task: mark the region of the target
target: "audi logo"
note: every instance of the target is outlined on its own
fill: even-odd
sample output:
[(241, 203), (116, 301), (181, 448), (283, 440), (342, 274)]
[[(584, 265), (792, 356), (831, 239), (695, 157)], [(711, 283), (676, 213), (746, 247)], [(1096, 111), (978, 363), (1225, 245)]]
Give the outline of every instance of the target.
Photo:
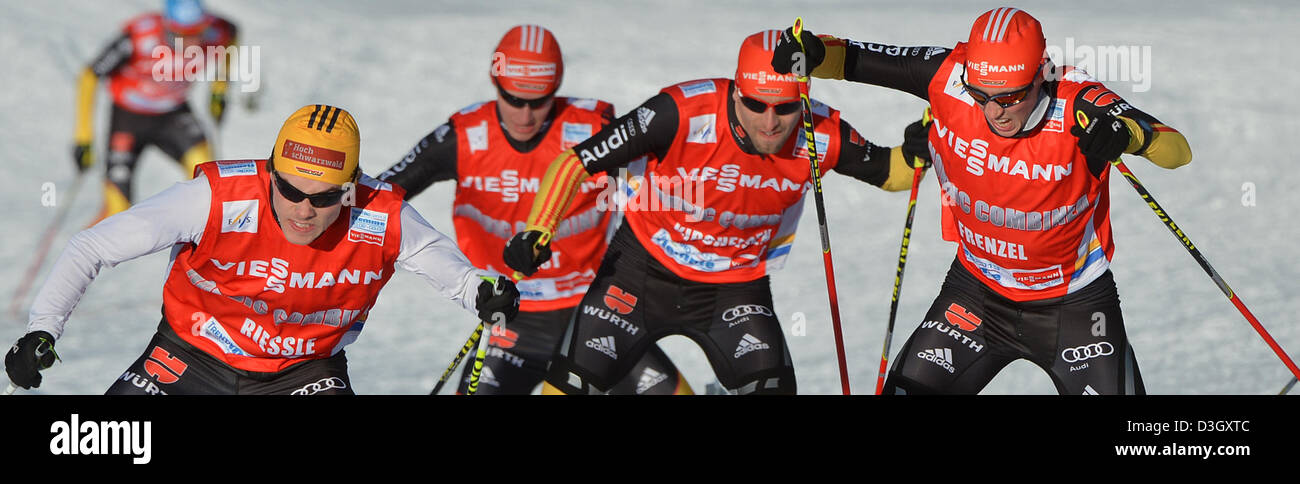
[(1114, 348), (1109, 342), (1102, 342), (1066, 349), (1062, 351), (1061, 356), (1064, 361), (1069, 363), (1073, 363), (1097, 357), (1106, 356), (1113, 354)]
[(722, 318), (724, 321), (729, 322), (741, 317), (752, 315), (774, 316), (773, 312), (766, 307), (761, 305), (748, 304), (733, 307), (728, 309), (723, 313)]
[(312, 395), (327, 390), (335, 388), (343, 389), (347, 387), (346, 383), (340, 378), (336, 377), (328, 377), (309, 384), (292, 392), (290, 395)]

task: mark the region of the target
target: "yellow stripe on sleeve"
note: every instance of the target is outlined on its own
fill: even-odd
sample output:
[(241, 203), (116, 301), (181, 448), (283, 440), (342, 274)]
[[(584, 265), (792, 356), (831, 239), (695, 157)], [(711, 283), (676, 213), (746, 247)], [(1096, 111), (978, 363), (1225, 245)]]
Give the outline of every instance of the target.
[(560, 154), (550, 165), (542, 180), (527, 221), (526, 230), (536, 230), (544, 233), (543, 241), (548, 240), (580, 188), (581, 183), (590, 176), (572, 149)]

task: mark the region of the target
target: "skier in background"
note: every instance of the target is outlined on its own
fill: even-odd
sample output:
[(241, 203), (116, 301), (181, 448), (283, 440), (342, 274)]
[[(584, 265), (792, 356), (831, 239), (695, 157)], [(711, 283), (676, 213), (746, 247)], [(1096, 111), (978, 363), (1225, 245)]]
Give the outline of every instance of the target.
[[(77, 83), (76, 124), (74, 136), (74, 162), (79, 172), (87, 169), (95, 162), (93, 153), (95, 92), (99, 78), (107, 78), (112, 101), (110, 118), (103, 206), (96, 222), (126, 209), (133, 201), (132, 184), (133, 173), (142, 150), (149, 145), (155, 146), (181, 165), (187, 176), (192, 176), (195, 165), (211, 160), (211, 150), (202, 127), (186, 103), (191, 82), (184, 79), (184, 72), (174, 71), (169, 79), (155, 79), (155, 67), (160, 60), (153, 52), (159, 46), (171, 52), (179, 40), (182, 46), (215, 47), (235, 46), (237, 29), (229, 20), (205, 11), (198, 0), (166, 0), (162, 11), (143, 14), (128, 21), (119, 35), (83, 70)], [(220, 79), (210, 83), (209, 111), (215, 123), (221, 123), (226, 106), (227, 81)], [(173, 57), (183, 57), (183, 52), (172, 52)], [(217, 66), (203, 66), (211, 70)]]
[[(958, 253), (937, 298), (894, 362), (884, 389), (884, 394), (977, 393), (1008, 363), (1024, 357), (1048, 372), (1060, 394), (1144, 394), (1145, 389), (1126, 333), (1110, 264), (1114, 251), (1109, 215), (1109, 164), (1123, 153), (1135, 154), (1169, 170), (1190, 163), (1192, 153), (1183, 135), (1140, 110), (1084, 72), (1070, 66), (1056, 67), (1047, 56), (1041, 24), (1024, 10), (998, 7), (976, 18), (967, 41), (952, 48), (891, 46), (802, 33), (813, 76), (867, 83), (904, 91), (929, 101), (934, 119), (928, 140), (942, 194), (943, 238), (958, 242)], [(788, 73), (800, 47), (787, 29), (771, 60), (775, 70)]]
[[(771, 73), (770, 58), (780, 31), (768, 30), (746, 37), (740, 46), (734, 79), (700, 79), (670, 86), (556, 158), (547, 170), (525, 228), (508, 241), (503, 258), (513, 268), (529, 275), (543, 263), (560, 219), (589, 178), (630, 166), (636, 174), (628, 189), (636, 193), (626, 203), (625, 222), (615, 235), (582, 304), (583, 311), (572, 320), (548, 374), (543, 393), (585, 394), (607, 392), (655, 341), (670, 334), (681, 334), (700, 344), (722, 387), (732, 394), (794, 394), (797, 390), (791, 355), (773, 305), (768, 274), (782, 266), (791, 246), (811, 177), (796, 77)], [(890, 191), (910, 189), (914, 171), (904, 158), (924, 154), (877, 146), (866, 140), (830, 107), (813, 100), (814, 129), (821, 170), (833, 170)]]
[[(501, 257), (506, 241), (523, 227), (541, 179), (552, 158), (587, 138), (613, 118), (613, 105), (600, 100), (555, 96), (564, 75), (564, 61), (558, 42), (549, 30), (535, 25), (514, 26), (502, 37), (493, 53), (490, 75), (498, 96), (492, 101), (471, 104), (420, 140), (407, 155), (378, 178), (405, 188), (408, 200), (438, 181), (453, 180), (456, 184), (453, 219), (460, 248), (475, 266), (510, 273)], [(603, 185), (589, 182), (563, 218), (549, 257), (537, 273), (516, 283), (521, 293), (520, 315), (508, 325), (495, 326), (489, 331), (487, 357), (477, 394), (529, 394), (541, 383), (564, 330), (590, 284), (617, 221), (616, 211), (596, 205)], [(611, 392), (618, 394), (691, 394), (692, 389), (657, 344)], [(457, 392), (466, 392), (470, 372), (467, 364)]]

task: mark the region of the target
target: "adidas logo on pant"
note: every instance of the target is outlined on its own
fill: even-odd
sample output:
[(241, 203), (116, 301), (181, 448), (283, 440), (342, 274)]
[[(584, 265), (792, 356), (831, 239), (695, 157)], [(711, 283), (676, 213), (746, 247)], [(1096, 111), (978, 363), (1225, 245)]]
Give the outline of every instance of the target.
[(668, 375), (657, 371), (652, 368), (647, 367), (640, 377), (635, 392), (637, 394), (641, 394), (667, 379)]
[(490, 367), (484, 366), (481, 373), (480, 378), (480, 383), (496, 387), (500, 387), (500, 383), (496, 378)]
[(919, 351), (916, 356), (924, 360), (932, 362), (942, 367), (950, 373), (955, 373), (955, 369), (953, 366), (953, 362), (951, 349), (947, 348), (936, 348)]
[(742, 338), (738, 346), (735, 351), (734, 358), (738, 358), (753, 351), (770, 349), (770, 346), (750, 334), (746, 333)]
[(604, 354), (615, 360), (618, 359), (615, 348), (615, 340), (613, 336), (606, 336), (590, 339), (585, 344), (586, 346)]

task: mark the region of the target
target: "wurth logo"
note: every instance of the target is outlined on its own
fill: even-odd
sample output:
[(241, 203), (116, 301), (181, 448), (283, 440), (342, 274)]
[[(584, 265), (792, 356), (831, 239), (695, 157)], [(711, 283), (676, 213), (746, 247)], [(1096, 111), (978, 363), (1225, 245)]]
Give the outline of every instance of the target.
[(739, 358), (744, 355), (754, 351), (762, 350), (766, 350), (771, 347), (757, 338), (750, 334), (746, 333), (739, 342), (734, 354), (734, 358)]
[(948, 322), (957, 327), (965, 331), (973, 331), (981, 324), (982, 320), (971, 313), (962, 306), (956, 303), (952, 303), (947, 309), (945, 316)]
[(946, 325), (938, 321), (926, 321), (921, 324), (921, 328), (932, 329), (940, 333), (951, 336), (955, 342), (966, 345), (977, 353), (983, 350), (984, 345), (976, 340), (966, 335), (956, 327)]
[(489, 339), (489, 346), (493, 346), (505, 349), (513, 348), (517, 343), (518, 333), (508, 329), (502, 324), (495, 324), (491, 326), (491, 331)]
[(144, 363), (145, 372), (161, 384), (171, 384), (177, 382), (187, 369), (188, 365), (179, 359), (173, 356), (161, 347), (155, 346), (152, 350), (149, 357)]
[(630, 335), (635, 335), (640, 329), (630, 321), (619, 316), (610, 311), (593, 306), (583, 304), (583, 314), (594, 316), (606, 321), (628, 332)]
[(600, 352), (613, 359), (617, 360), (618, 357), (616, 353), (615, 340), (613, 336), (606, 336), (591, 339), (584, 344), (589, 348), (590, 348)]
[(951, 348), (935, 348), (923, 350), (917, 353), (917, 357), (936, 364), (943, 368), (950, 373), (955, 373), (954, 362), (952, 356)]
[(616, 312), (623, 315), (628, 315), (634, 308), (638, 300), (637, 297), (612, 284), (607, 290), (604, 300), (605, 305)]

